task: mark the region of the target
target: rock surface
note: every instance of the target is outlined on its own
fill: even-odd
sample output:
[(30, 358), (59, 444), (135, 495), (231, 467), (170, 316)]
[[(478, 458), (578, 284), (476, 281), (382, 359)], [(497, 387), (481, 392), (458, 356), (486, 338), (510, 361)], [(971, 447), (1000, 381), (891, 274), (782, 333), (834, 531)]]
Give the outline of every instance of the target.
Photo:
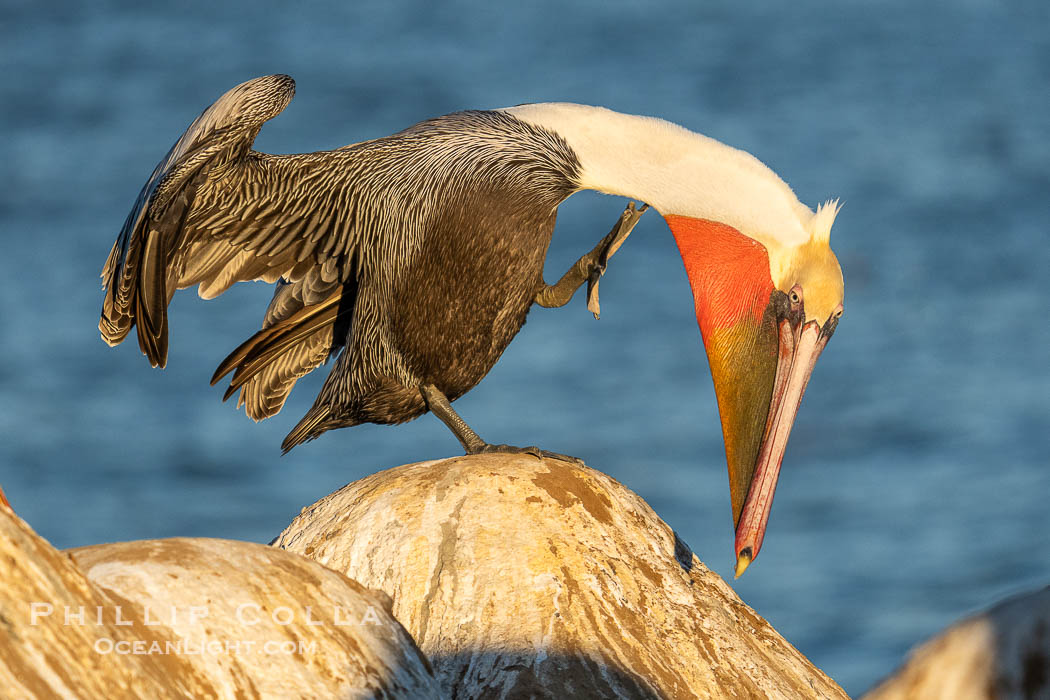
[(587, 467), (524, 455), (492, 454), (396, 467), (353, 483), (306, 509), (275, 542), (276, 546), (306, 555), (394, 598), (394, 615), (408, 628), (432, 664), (449, 697), (801, 698), (847, 698), (843, 691), (748, 607), (721, 578), (706, 568), (639, 497), (614, 480)]
[(982, 613), (959, 622), (911, 652), (904, 665), (865, 696), (865, 700), (1005, 700), (1016, 698), (1050, 698), (1050, 586), (1036, 592), (1012, 598)]
[(385, 609), (390, 600), (306, 559), (257, 544), (216, 540), (184, 539), (124, 543), (91, 547), (64, 553), (55, 550), (8, 509), (0, 507), (0, 695), (5, 698), (255, 698), (260, 697), (439, 698), (437, 682), (413, 641)]
[[(67, 555), (56, 550), (6, 507), (0, 506), (0, 687), (5, 698), (189, 698), (218, 696), (218, 687), (188, 658), (176, 656), (154, 657), (97, 653), (94, 646), (102, 637), (117, 643), (139, 640), (163, 644), (174, 639), (166, 629), (144, 626), (140, 610), (92, 583)], [(66, 625), (65, 611), (75, 614), (85, 609), (85, 625), (75, 620)], [(120, 607), (122, 621), (131, 621), (131, 626), (114, 624), (114, 613)], [(98, 607), (107, 612), (101, 625), (93, 625)]]
[(70, 551), (73, 559), (95, 584), (141, 608), (150, 619), (168, 627), (190, 653), (207, 650), (195, 657), (195, 666), (230, 698), (243, 697), (438, 698), (438, 687), (427, 662), (403, 627), (390, 616), (390, 599), (308, 559), (254, 543), (202, 538), (180, 538), (99, 545)]

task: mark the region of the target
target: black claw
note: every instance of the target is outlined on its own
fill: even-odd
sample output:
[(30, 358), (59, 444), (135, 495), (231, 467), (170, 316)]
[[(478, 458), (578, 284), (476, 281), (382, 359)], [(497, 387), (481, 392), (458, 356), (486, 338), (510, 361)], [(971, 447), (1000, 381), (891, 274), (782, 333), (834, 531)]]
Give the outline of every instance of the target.
[(486, 444), (469, 451), (468, 454), (489, 454), (493, 453), (516, 454), (528, 454), (534, 456), (538, 459), (542, 460), (546, 458), (555, 459), (578, 465), (584, 464), (580, 459), (575, 457), (541, 449), (535, 446), (520, 447), (503, 444)]
[(579, 466), (583, 466), (584, 462), (579, 458), (574, 456), (543, 450), (542, 453), (543, 457), (566, 462)]

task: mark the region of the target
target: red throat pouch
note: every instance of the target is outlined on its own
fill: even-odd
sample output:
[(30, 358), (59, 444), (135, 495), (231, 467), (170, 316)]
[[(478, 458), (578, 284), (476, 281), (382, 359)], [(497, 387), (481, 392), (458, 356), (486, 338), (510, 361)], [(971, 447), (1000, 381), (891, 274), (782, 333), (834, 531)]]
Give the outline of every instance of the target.
[(672, 215), (665, 218), (676, 240), (692, 289), (698, 320), (705, 342), (715, 329), (726, 329), (747, 318), (760, 321), (774, 287), (770, 277), (768, 255), (764, 246), (727, 225), (707, 220)]

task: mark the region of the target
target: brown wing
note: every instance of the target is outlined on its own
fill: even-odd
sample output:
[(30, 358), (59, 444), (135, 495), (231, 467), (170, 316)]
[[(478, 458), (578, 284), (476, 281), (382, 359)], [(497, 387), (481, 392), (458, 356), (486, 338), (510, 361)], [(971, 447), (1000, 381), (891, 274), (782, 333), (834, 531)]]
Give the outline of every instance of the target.
[(297, 379), (311, 371), (338, 351), (345, 341), (356, 298), (356, 279), (339, 286), (331, 295), (317, 303), (305, 303), (302, 286), (284, 282), (279, 285), (265, 317), (262, 329), (232, 352), (218, 367), (211, 381), (213, 385), (230, 372), (234, 373), (223, 399), (227, 399), (239, 390), (238, 407), (244, 406), (248, 416), (258, 421), (278, 413)]
[(237, 281), (261, 279), (271, 283), (283, 278), (309, 293), (299, 299), (306, 305), (323, 301), (354, 273), (347, 264), (353, 245), (353, 209), (341, 169), (330, 167), (332, 158), (351, 158), (348, 152), (271, 156), (249, 150), (262, 124), (283, 110), (294, 92), (294, 82), (286, 76), (267, 76), (236, 86), (206, 110), (175, 144), (142, 189), (102, 271), (105, 295), (99, 327), (103, 339), (112, 346), (122, 341), (136, 325), (140, 347), (153, 366), (164, 366), (167, 355), (167, 306), (175, 290), (197, 284), (202, 298), (216, 297)]

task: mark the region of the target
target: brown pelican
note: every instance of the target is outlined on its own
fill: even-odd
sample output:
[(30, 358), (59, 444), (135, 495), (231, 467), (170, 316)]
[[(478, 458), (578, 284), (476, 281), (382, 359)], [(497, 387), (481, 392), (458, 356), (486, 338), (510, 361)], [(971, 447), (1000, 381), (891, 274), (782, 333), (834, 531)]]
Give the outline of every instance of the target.
[(137, 325), (139, 346), (153, 366), (165, 366), (168, 339), (166, 307), (176, 289), (197, 285), (202, 298), (214, 298), (238, 281), (261, 279), (278, 284), (258, 332), (230, 354), (216, 372), (212, 383), (233, 372), (226, 398), (239, 391), (239, 405), (256, 421), (278, 413), (296, 380), (330, 358), (335, 362), (313, 406), (282, 443), (286, 451), (331, 429), (369, 422), (395, 425), (432, 411), (451, 429), (468, 453), (518, 449), (485, 443), (449, 405), (484, 378), (522, 326), (532, 305), (562, 306), (586, 280), (596, 309), (596, 280), (641, 213), (630, 205), (617, 226), (554, 285), (546, 285), (541, 275), (559, 204), (576, 191), (588, 189), (645, 201), (665, 218), (678, 244), (691, 285), (715, 386), (726, 447), (736, 536), (737, 576), (759, 552), (787, 438), (813, 366), (842, 314), (843, 281), (828, 239), (838, 205), (828, 203), (813, 211), (800, 203), (786, 183), (753, 156), (665, 121), (576, 104), (536, 104), (491, 111), (465, 111), (428, 120), (395, 134), (326, 152), (274, 156), (250, 149), (263, 123), (281, 113), (294, 95), (294, 80), (279, 74), (252, 80), (231, 89), (198, 117), (157, 166), (131, 210), (103, 270), (105, 297), (99, 328), (105, 342), (117, 345)]

